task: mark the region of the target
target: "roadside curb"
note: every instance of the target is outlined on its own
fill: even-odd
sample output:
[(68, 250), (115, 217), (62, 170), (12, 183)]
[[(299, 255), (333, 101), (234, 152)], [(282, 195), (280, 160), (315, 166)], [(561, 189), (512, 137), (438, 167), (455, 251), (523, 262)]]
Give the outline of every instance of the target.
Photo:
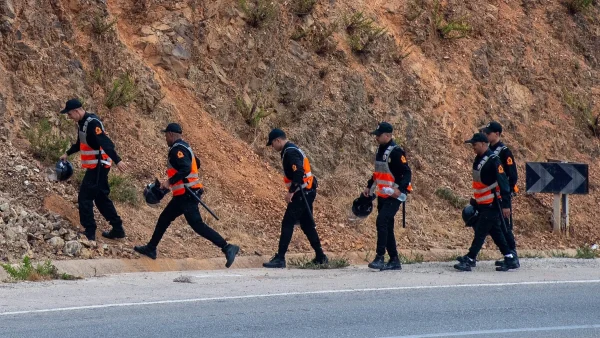
[[(212, 270), (225, 269), (225, 257), (207, 258), (186, 258), (182, 259), (160, 258), (154, 260), (144, 257), (136, 259), (92, 259), (58, 260), (52, 261), (59, 271), (83, 278), (101, 276), (111, 274), (146, 272), (188, 271), (197, 270)], [(459, 254), (459, 250), (451, 250), (434, 249), (430, 250), (400, 250), (401, 255), (410, 258), (420, 255), (422, 260), (426, 262), (435, 261), (443, 261), (452, 264), (450, 258)], [(349, 252), (341, 254), (327, 253), (330, 258), (346, 258), (353, 265), (365, 265), (374, 258), (375, 253), (371, 251), (365, 252)], [(241, 256), (237, 257), (231, 270), (238, 269), (262, 268), (262, 263), (269, 261), (270, 256)], [(302, 254), (289, 254), (285, 256), (288, 261), (288, 269), (290, 259), (307, 257), (312, 258), (312, 252)], [(488, 260), (500, 256), (496, 250), (485, 250), (481, 252)], [(9, 278), (4, 270), (0, 268), (0, 281)], [(523, 250), (522, 253), (535, 252), (539, 253), (542, 251), (530, 250)], [(564, 252), (576, 252), (572, 249), (568, 249)]]

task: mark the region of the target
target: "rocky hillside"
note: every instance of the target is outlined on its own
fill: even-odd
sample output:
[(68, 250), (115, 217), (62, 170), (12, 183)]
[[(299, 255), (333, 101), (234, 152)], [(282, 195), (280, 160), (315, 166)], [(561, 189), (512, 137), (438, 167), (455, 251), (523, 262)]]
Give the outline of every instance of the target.
[[(460, 249), (467, 246), (472, 233), (462, 227), (459, 207), (470, 194), (469, 167), (474, 154), (462, 142), (488, 120), (495, 119), (505, 126), (505, 140), (515, 152), (524, 191), (524, 162), (554, 158), (590, 164), (590, 195), (571, 198), (571, 230), (568, 237), (553, 235), (549, 221), (551, 206), (549, 196), (520, 194), (515, 203), (515, 223), (520, 247), (536, 249), (571, 247), (600, 241), (598, 175), (600, 144), (597, 137), (600, 91), (600, 9), (597, 1), (577, 0), (490, 1), (426, 0), (287, 0), (210, 0), (58, 0), (43, 2), (28, 0), (0, 0), (0, 222), (0, 259), (15, 260), (26, 254), (37, 257), (104, 256), (133, 257), (131, 246), (148, 241), (160, 211), (135, 201), (145, 184), (162, 175), (167, 146), (158, 130), (170, 121), (179, 121), (202, 162), (202, 178), (207, 188), (206, 201), (219, 215), (222, 221), (206, 220), (231, 241), (241, 244), (244, 254), (269, 254), (275, 250), (284, 206), (278, 154), (264, 146), (269, 128), (282, 127), (306, 151), (321, 182), (315, 217), (327, 251), (341, 252), (367, 250), (374, 248), (374, 216), (361, 223), (349, 221), (349, 205), (362, 189), (370, 173), (375, 141), (367, 134), (383, 119), (395, 124), (396, 138), (405, 148), (414, 173), (414, 192), (407, 205), (407, 228), (396, 232), (401, 249)], [(99, 113), (121, 156), (134, 167), (130, 173), (113, 172), (113, 182), (125, 185), (126, 203), (117, 203), (129, 236), (124, 241), (77, 242), (76, 179), (64, 184), (52, 181), (47, 171), (66, 140), (75, 140), (75, 127), (57, 113), (69, 97), (81, 97), (88, 110)], [(221, 254), (178, 219), (158, 247), (163, 257), (207, 257)], [(311, 251), (307, 241), (297, 232), (290, 248), (294, 251)]]

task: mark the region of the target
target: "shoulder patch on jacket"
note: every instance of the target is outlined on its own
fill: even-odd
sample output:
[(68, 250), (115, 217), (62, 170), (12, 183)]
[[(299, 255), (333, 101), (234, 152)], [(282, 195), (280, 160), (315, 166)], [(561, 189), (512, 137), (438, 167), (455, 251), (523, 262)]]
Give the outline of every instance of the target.
[(95, 130), (96, 135), (99, 135), (103, 133), (102, 129), (100, 127), (96, 127)]
[(507, 160), (507, 164), (509, 165), (513, 165), (514, 162), (513, 161), (512, 157), (508, 157)]
[(500, 174), (504, 173), (504, 170), (502, 165), (499, 165), (498, 167), (498, 171)]
[(183, 151), (178, 151), (177, 154), (177, 158), (183, 158), (184, 156), (185, 155), (181, 152)]
[(404, 164), (408, 163), (407, 162), (407, 160), (405, 156), (403, 154), (401, 157), (401, 162)]

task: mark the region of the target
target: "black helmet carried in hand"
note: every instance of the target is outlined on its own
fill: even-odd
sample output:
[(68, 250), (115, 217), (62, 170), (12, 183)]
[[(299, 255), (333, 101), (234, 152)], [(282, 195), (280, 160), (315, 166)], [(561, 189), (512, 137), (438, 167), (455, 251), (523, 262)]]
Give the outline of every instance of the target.
[(146, 202), (148, 205), (153, 206), (159, 204), (162, 199), (169, 191), (165, 189), (160, 189), (160, 182), (155, 178), (155, 182), (147, 185), (144, 190), (143, 194)]
[(463, 209), (462, 214), (462, 218), (465, 224), (465, 226), (470, 227), (474, 227), (474, 226), (477, 222), (479, 217), (479, 213), (472, 205), (468, 205)]
[(67, 161), (59, 160), (56, 165), (55, 170), (56, 173), (56, 177), (58, 181), (65, 181), (69, 179), (73, 174), (73, 167), (71, 163)]
[(353, 201), (352, 210), (353, 213), (356, 217), (361, 218), (365, 218), (372, 212), (373, 208), (373, 197), (367, 197), (361, 194), (361, 196)]

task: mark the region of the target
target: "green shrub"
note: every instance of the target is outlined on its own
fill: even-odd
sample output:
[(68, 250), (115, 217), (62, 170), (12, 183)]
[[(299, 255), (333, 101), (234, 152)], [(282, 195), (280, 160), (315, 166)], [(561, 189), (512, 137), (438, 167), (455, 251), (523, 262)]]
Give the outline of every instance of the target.
[(439, 0), (434, 1), (434, 6), (432, 15), (435, 28), (440, 36), (445, 39), (456, 39), (465, 37), (471, 31), (471, 27), (464, 17), (447, 21), (444, 18)]
[(107, 20), (107, 18), (103, 17), (100, 15), (96, 15), (93, 20), (92, 23), (92, 29), (94, 33), (98, 35), (102, 35), (112, 29), (117, 22), (117, 18), (111, 21)]
[(13, 281), (34, 281), (54, 279), (63, 279), (67, 280), (80, 279), (76, 277), (65, 273), (59, 274), (57, 269), (50, 260), (46, 260), (45, 262), (34, 267), (29, 257), (25, 255), (23, 262), (14, 267), (10, 264), (2, 264), (2, 267), (8, 274)]
[(292, 12), (298, 16), (302, 16), (310, 14), (313, 10), (317, 2), (317, 0), (292, 0), (291, 7)]
[(247, 0), (239, 0), (239, 4), (241, 9), (246, 16), (245, 20), (250, 26), (258, 28), (258, 27), (262, 26), (274, 18), (276, 14), (277, 8), (273, 0), (251, 0), (252, 5), (249, 5)]
[(248, 125), (252, 127), (257, 127), (260, 123), (262, 119), (272, 114), (272, 112), (258, 106), (258, 99), (250, 106), (245, 103), (243, 99), (238, 97), (235, 101), (235, 105), (237, 109), (240, 114), (245, 120)]
[(569, 10), (572, 14), (574, 14), (588, 10), (593, 4), (594, 0), (568, 0), (566, 4)]
[(458, 209), (461, 209), (465, 207), (469, 202), (468, 200), (462, 198), (453, 192), (451, 189), (447, 188), (439, 188), (435, 190), (435, 195), (447, 201), (453, 206)]
[(68, 139), (60, 136), (58, 131), (55, 131), (50, 123), (47, 119), (43, 119), (33, 128), (24, 133), (30, 144), (30, 148), (34, 157), (44, 162), (56, 162), (60, 157), (66, 151), (70, 144)]
[(128, 177), (124, 176), (116, 175), (110, 175), (108, 179), (110, 190), (110, 197), (115, 201), (129, 204), (136, 207), (140, 205), (140, 201), (136, 187), (132, 183), (132, 179)]
[(311, 259), (306, 256), (299, 258), (294, 258), (290, 259), (289, 264), (294, 267), (300, 269), (339, 269), (344, 268), (350, 265), (348, 259), (343, 257), (341, 258), (331, 258), (327, 264), (315, 264), (311, 262)]
[(346, 16), (344, 20), (346, 31), (349, 35), (348, 40), (349, 45), (352, 51), (356, 53), (367, 53), (371, 44), (383, 36), (388, 32), (385, 28), (379, 27), (375, 24), (374, 20), (365, 16), (363, 12), (359, 12), (350, 16)]
[(128, 74), (125, 74), (120, 77), (114, 80), (111, 88), (107, 90), (107, 94), (105, 100), (105, 105), (108, 109), (112, 109), (116, 107), (123, 106), (127, 105), (135, 100), (138, 94), (137, 86), (133, 77)]
[(577, 248), (577, 252), (575, 256), (575, 258), (582, 259), (594, 259), (600, 256), (600, 251), (596, 249), (592, 249), (590, 246), (584, 245), (584, 246)]

